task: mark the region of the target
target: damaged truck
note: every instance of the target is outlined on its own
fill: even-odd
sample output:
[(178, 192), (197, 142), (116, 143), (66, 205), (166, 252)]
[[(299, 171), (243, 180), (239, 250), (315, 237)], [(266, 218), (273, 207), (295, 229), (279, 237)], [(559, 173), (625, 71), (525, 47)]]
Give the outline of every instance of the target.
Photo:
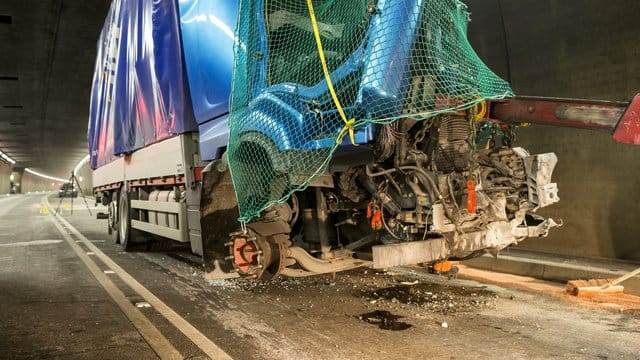
[(507, 83), (492, 72), (474, 52), (466, 37), (469, 12), (459, 0), (237, 0), (169, 0), (155, 1), (113, 0), (100, 37), (92, 90), (88, 137), (95, 194), (108, 209), (108, 232), (126, 251), (137, 244), (172, 241), (187, 244), (193, 253), (201, 256), (209, 278), (241, 277), (305, 276), (346, 270), (366, 265), (377, 268), (469, 258), (487, 252), (494, 252), (531, 237), (543, 237), (560, 222), (535, 215), (536, 210), (559, 202), (558, 188), (551, 178), (558, 158), (552, 153), (534, 154), (514, 145), (514, 130), (523, 123), (542, 123), (612, 131), (617, 141), (640, 144), (640, 99), (625, 103), (516, 97)]

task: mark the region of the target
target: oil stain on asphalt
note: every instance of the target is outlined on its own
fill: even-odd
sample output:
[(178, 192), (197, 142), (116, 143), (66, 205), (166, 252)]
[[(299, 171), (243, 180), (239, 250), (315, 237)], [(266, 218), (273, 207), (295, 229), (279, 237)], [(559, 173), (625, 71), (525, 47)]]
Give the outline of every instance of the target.
[(370, 324), (378, 325), (380, 329), (386, 330), (390, 330), (394, 331), (405, 330), (414, 326), (404, 322), (397, 321), (403, 317), (401, 316), (392, 314), (389, 311), (378, 310), (358, 316), (358, 319), (362, 320)]

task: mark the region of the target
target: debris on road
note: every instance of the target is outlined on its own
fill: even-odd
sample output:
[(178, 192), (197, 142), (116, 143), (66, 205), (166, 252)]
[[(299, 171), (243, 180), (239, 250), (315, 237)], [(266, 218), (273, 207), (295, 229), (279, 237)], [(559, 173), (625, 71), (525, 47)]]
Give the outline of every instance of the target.
[(442, 285), (435, 283), (431, 283), (404, 285), (400, 285), (367, 291), (362, 294), (365, 299), (371, 299), (377, 302), (387, 301), (391, 304), (398, 304), (415, 305), (428, 312), (448, 314), (450, 313), (475, 311), (482, 307), (491, 306), (497, 297), (495, 293), (489, 290)]

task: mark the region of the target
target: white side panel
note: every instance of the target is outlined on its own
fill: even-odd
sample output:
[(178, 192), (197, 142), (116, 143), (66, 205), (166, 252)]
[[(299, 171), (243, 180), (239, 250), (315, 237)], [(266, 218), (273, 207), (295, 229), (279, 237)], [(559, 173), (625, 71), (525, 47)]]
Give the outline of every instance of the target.
[(124, 180), (124, 158), (119, 158), (114, 161), (110, 163), (96, 169), (92, 172), (93, 176), (93, 187), (97, 187), (114, 183), (121, 182)]
[(132, 228), (155, 234), (174, 240), (182, 242), (186, 242), (190, 241), (186, 238), (186, 231), (179, 229), (174, 229), (163, 226), (148, 223), (135, 220), (131, 220), (131, 226)]
[(186, 135), (181, 135), (171, 138), (138, 150), (131, 154), (129, 162), (125, 164), (126, 168), (125, 173), (128, 180), (143, 179), (184, 174), (185, 170), (185, 165), (183, 159), (183, 152), (181, 138)]
[[(143, 221), (132, 220), (132, 227), (141, 230), (169, 238), (175, 240), (183, 242), (189, 242), (187, 226), (186, 215), (187, 207), (185, 203), (165, 202), (135, 200), (131, 200), (131, 208), (135, 209), (156, 210), (157, 221), (141, 222)], [(171, 226), (170, 217), (175, 218), (174, 222), (174, 226)]]
[(147, 201), (141, 200), (131, 200), (131, 208), (136, 209), (150, 210), (157, 211), (179, 214), (186, 211), (186, 206), (184, 203), (172, 202)]
[(183, 153), (183, 148), (181, 138), (188, 135), (180, 135), (174, 137), (135, 151), (130, 157), (122, 157), (93, 171), (93, 186), (95, 187), (124, 181), (126, 175), (126, 180), (130, 180), (145, 179), (166, 176), (181, 175), (185, 173), (185, 167)]

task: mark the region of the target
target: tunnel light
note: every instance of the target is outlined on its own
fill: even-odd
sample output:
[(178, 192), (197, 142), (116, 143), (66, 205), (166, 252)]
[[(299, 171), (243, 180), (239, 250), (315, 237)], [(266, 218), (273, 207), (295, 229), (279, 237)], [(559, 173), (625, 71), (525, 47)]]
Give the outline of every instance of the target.
[(0, 157), (6, 161), (13, 165), (14, 164), (17, 162), (14, 160), (5, 153), (1, 151), (0, 152)]
[[(81, 166), (89, 162), (89, 157), (88, 153), (87, 156), (83, 157), (73, 169), (73, 173), (77, 175), (80, 170)], [(80, 181), (82, 181), (81, 179)]]
[(68, 180), (50, 176), (40, 173), (29, 168), (25, 168), (25, 172), (29, 173), (29, 174), (47, 179), (61, 182), (66, 183)]
[[(55, 177), (43, 174), (26, 167), (24, 171), (32, 175), (46, 179), (64, 183), (65, 183), (69, 180)], [(82, 166), (89, 161), (90, 156), (86, 155), (74, 168), (74, 174), (77, 173)], [(16, 161), (4, 152), (0, 151), (0, 157), (12, 165), (16, 165)], [(52, 182), (52, 186), (54, 185)]]

